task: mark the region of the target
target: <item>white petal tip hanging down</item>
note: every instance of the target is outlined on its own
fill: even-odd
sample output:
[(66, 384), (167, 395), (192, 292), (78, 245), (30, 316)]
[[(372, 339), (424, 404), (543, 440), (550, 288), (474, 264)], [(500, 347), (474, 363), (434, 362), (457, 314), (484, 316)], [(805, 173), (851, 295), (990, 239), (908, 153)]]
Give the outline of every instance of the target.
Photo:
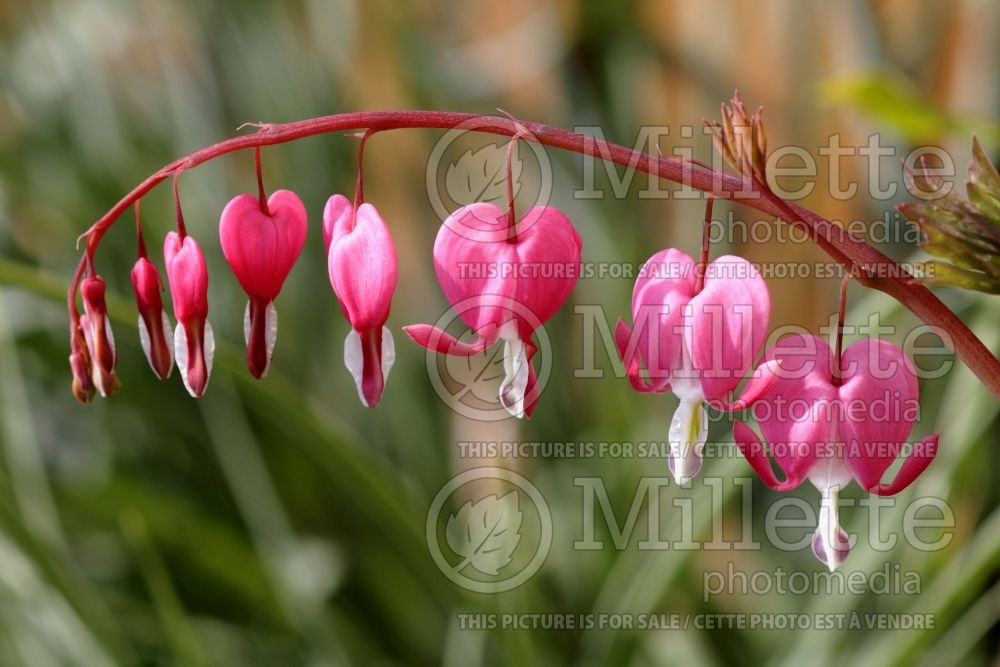
[(520, 419), (525, 417), (524, 404), (525, 394), (529, 377), (529, 367), (524, 343), (520, 339), (504, 340), (504, 361), (505, 377), (500, 387), (499, 394), (499, 399), (504, 408), (513, 416)]
[[(366, 407), (371, 407), (364, 393), (364, 351), (360, 334), (352, 329), (345, 338), (344, 353), (344, 364), (354, 379), (360, 402)], [(382, 376), (383, 387), (387, 382), (388, 376), (395, 360), (395, 350), (394, 341), (391, 331), (383, 325), (381, 333), (380, 368)]]
[(704, 402), (699, 398), (682, 398), (671, 420), (668, 437), (670, 445), (670, 453), (668, 461), (668, 467), (677, 484), (685, 485), (691, 482), (698, 473), (702, 465), (702, 454), (708, 433), (708, 417)]
[(851, 550), (849, 535), (840, 527), (837, 501), (838, 493), (838, 487), (832, 487), (821, 491), (822, 497), (818, 525), (812, 543), (812, 550), (817, 559), (828, 567), (831, 572), (835, 571), (846, 559)]
[(187, 336), (183, 323), (178, 322), (175, 328), (174, 335), (175, 360), (181, 374), (184, 386), (192, 397), (199, 398), (207, 388), (211, 373), (214, 357), (215, 346), (214, 339), (214, 333), (210, 323), (206, 321), (204, 326), (203, 356), (205, 364), (206, 376), (205, 383), (200, 393), (193, 388), (189, 379), (189, 354)]
[[(267, 303), (265, 311), (265, 335), (266, 357), (266, 364), (258, 379), (261, 379), (265, 377), (269, 369), (276, 340), (278, 326), (276, 309), (273, 300)], [(245, 310), (243, 324), (245, 344), (249, 345), (252, 324), (250, 316), (251, 308), (251, 302), (248, 300)]]
[[(138, 326), (141, 346), (143, 351), (152, 370), (158, 374), (158, 372), (154, 363), (151, 338), (143, 317), (139, 314), (138, 319)], [(168, 354), (170, 361), (166, 374), (162, 379), (167, 379), (172, 372), (174, 361), (174, 352), (173, 348), (174, 340), (174, 335), (172, 335), (168, 316), (162, 312), (162, 323), (163, 339), (167, 347)]]

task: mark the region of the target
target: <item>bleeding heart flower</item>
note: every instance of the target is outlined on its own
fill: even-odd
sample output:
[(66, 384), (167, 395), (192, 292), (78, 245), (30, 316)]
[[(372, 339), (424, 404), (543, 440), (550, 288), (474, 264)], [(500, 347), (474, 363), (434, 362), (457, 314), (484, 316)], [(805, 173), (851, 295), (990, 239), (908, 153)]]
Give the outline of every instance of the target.
[(531, 359), (537, 350), (531, 335), (550, 318), (566, 299), (579, 276), (582, 242), (573, 226), (563, 213), (553, 207), (534, 207), (517, 224), (517, 234), (511, 235), (506, 213), (490, 203), (475, 203), (459, 209), (446, 219), (438, 233), (434, 248), (435, 271), (442, 290), (462, 320), (476, 336), (473, 340), (464, 343), (432, 325), (415, 325), (404, 327), (404, 331), (418, 344), (443, 354), (469, 356), (482, 352), (499, 339), (503, 339), (505, 377), (498, 392), (501, 403), (515, 417), (531, 416), (538, 399), (537, 376)]
[(222, 250), (225, 257), (249, 299), (245, 312), (244, 323), (248, 368), (255, 377), (263, 378), (269, 366), (277, 333), (277, 316), (273, 303), (304, 245), (307, 231), (307, 212), (297, 194), (287, 190), (277, 190), (269, 197), (264, 208), (258, 198), (248, 194), (241, 194), (231, 200), (221, 214), (219, 231)]
[(69, 358), (73, 378), (72, 385), (72, 391), (76, 399), (83, 404), (90, 403), (95, 393), (91, 377), (92, 372), (89, 352), (78, 325), (71, 335), (71, 354)]
[(173, 366), (173, 339), (170, 333), (170, 325), (169, 320), (163, 309), (160, 274), (157, 268), (144, 254), (138, 258), (131, 272), (131, 277), (138, 313), (138, 324), (141, 345), (151, 367), (160, 379), (168, 379)]
[(203, 254), (194, 238), (189, 235), (182, 236), (173, 231), (167, 234), (164, 244), (164, 254), (166, 270), (173, 303), (174, 316), (178, 322), (174, 334), (174, 344), (176, 359), (185, 386), (192, 396), (199, 397), (203, 395), (209, 381), (214, 355), (214, 336), (212, 328), (207, 319), (208, 313), (207, 293), (208, 289), (208, 273)]
[[(770, 301), (766, 284), (756, 269), (743, 258), (724, 255), (706, 266), (703, 289), (697, 291), (697, 266), (689, 256), (672, 248), (655, 253), (641, 269), (633, 291), (632, 306), (634, 333), (622, 320), (618, 321), (615, 333), (616, 344), (633, 388), (640, 392), (664, 392), (671, 389), (681, 400), (669, 426), (670, 455), (668, 465), (676, 481), (682, 484), (691, 480), (699, 471), (708, 430), (708, 417), (704, 401), (722, 409), (737, 409), (749, 403), (766, 387), (767, 377), (759, 374), (750, 381), (739, 401), (729, 404), (726, 399), (748, 372), (765, 339), (769, 319)], [(641, 377), (642, 366), (648, 379)]]
[(837, 499), (839, 490), (853, 478), (869, 493), (892, 495), (907, 487), (929, 465), (937, 451), (938, 434), (930, 435), (914, 445), (892, 481), (883, 484), (882, 477), (901, 454), (919, 412), (917, 379), (911, 364), (900, 349), (887, 341), (862, 339), (849, 346), (842, 355), (841, 373), (833, 374), (834, 356), (826, 342), (817, 336), (788, 336), (765, 353), (765, 362), (779, 361), (780, 367), (767, 362), (761, 372), (775, 375), (775, 380), (754, 402), (753, 411), (771, 454), (786, 477), (783, 482), (776, 477), (764, 445), (751, 429), (737, 420), (734, 426), (735, 440), (752, 467), (766, 484), (777, 490), (792, 489), (808, 478), (822, 494), (818, 526), (812, 543), (815, 556), (832, 570), (840, 565), (850, 551), (848, 536), (839, 526)]
[(397, 282), (397, 256), (390, 232), (374, 206), (365, 202), (356, 209), (346, 197), (338, 194), (330, 197), (325, 207), (323, 217), (323, 235), (328, 254), (328, 269), (330, 282), (345, 316), (353, 328), (345, 340), (344, 351), (345, 365), (354, 378), (361, 402), (367, 407), (375, 407), (379, 401), (395, 358), (394, 341), (390, 330), (384, 326), (389, 316), (391, 301)]
[[(108, 316), (105, 298), (106, 284), (102, 277), (94, 275), (84, 279), (81, 284), (81, 291), (84, 307), (84, 313), (80, 318), (80, 324), (88, 352), (93, 385), (103, 398), (115, 393), (120, 385), (114, 371), (117, 359), (115, 343)], [(79, 359), (75, 362), (79, 365), (83, 360)]]

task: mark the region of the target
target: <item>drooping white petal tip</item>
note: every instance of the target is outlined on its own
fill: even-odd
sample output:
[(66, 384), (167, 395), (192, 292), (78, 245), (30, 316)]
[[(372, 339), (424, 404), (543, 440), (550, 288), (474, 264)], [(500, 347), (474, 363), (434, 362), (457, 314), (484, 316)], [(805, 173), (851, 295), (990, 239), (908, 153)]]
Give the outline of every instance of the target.
[[(192, 387), (189, 380), (189, 358), (186, 332), (182, 323), (178, 322), (174, 331), (174, 353), (176, 364), (180, 371), (184, 385), (191, 396), (197, 398), (201, 396)], [(202, 391), (202, 395), (207, 387), (211, 374), (214, 358), (215, 345), (214, 334), (211, 324), (206, 320), (204, 327), (203, 355), (206, 369), (206, 381)]]
[[(364, 393), (364, 352), (360, 334), (352, 328), (345, 339), (344, 352), (344, 362), (346, 367), (355, 381), (356, 387), (360, 401), (366, 407), (370, 407)], [(395, 350), (394, 341), (391, 331), (383, 325), (382, 329), (381, 356), (380, 367), (382, 375), (383, 387), (387, 382), (388, 376), (395, 360)]]
[[(265, 335), (266, 357), (266, 364), (258, 379), (265, 377), (270, 365), (276, 340), (278, 326), (276, 309), (273, 301), (269, 301), (265, 309)], [(243, 330), (244, 334), (245, 344), (249, 345), (251, 330), (251, 320), (250, 316), (251, 304), (248, 299), (244, 314)]]
[(499, 400), (506, 410), (516, 418), (523, 418), (525, 413), (524, 408), (525, 395), (529, 376), (529, 367), (524, 343), (519, 338), (504, 341), (504, 364), (505, 376), (499, 391)]
[(822, 491), (822, 498), (818, 524), (812, 542), (812, 549), (815, 557), (827, 566), (831, 572), (835, 570), (845, 561), (851, 550), (849, 535), (840, 527), (837, 500), (838, 490), (835, 486)]
[(670, 447), (668, 467), (676, 482), (681, 485), (687, 484), (699, 473), (702, 463), (702, 454), (708, 433), (708, 416), (704, 403), (700, 398), (682, 398), (671, 419), (668, 436)]
[[(138, 319), (138, 325), (141, 347), (152, 370), (156, 373), (157, 370), (154, 364), (152, 352), (152, 342), (143, 317), (139, 314)], [(167, 347), (170, 363), (166, 375), (163, 379), (170, 376), (173, 368), (174, 354), (173, 346), (174, 342), (174, 337), (171, 333), (169, 319), (166, 313), (161, 313), (162, 319), (163, 339)]]

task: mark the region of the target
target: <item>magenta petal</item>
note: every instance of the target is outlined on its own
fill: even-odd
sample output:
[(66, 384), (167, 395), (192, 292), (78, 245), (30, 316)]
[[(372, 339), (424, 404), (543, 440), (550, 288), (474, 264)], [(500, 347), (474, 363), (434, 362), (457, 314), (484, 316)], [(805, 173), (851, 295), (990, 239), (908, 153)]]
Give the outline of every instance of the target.
[(705, 401), (713, 408), (722, 411), (734, 412), (748, 408), (773, 388), (778, 382), (781, 371), (780, 361), (772, 360), (763, 364), (756, 370), (736, 401), (728, 402), (724, 399)]
[(173, 361), (172, 339), (167, 318), (164, 313), (162, 300), (160, 275), (155, 265), (145, 257), (140, 257), (136, 262), (131, 272), (131, 277), (139, 318), (140, 337), (144, 352), (151, 367), (160, 379), (167, 379), (172, 369)]
[(633, 345), (633, 350), (629, 350), (629, 342), (632, 337), (632, 331), (623, 320), (619, 319), (614, 332), (616, 348), (625, 367), (626, 373), (631, 385), (635, 391), (644, 393), (663, 390), (669, 387), (669, 382), (663, 382), (656, 387), (642, 377), (638, 345)]
[(854, 343), (844, 351), (842, 358), (845, 379), (839, 389), (839, 397), (843, 405), (842, 435), (846, 441), (848, 454), (847, 461), (860, 485), (869, 490), (879, 485), (884, 474), (900, 454), (909, 435), (918, 412), (918, 383), (909, 361), (900, 348), (886, 341), (863, 339)]
[(782, 339), (765, 353), (765, 364), (758, 369), (774, 377), (773, 384), (759, 395), (753, 406), (753, 413), (776, 461), (790, 478), (803, 479), (815, 463), (820, 453), (825, 454), (836, 430), (838, 413), (835, 407), (836, 391), (829, 380), (830, 347), (819, 337), (792, 335)]
[(732, 392), (752, 366), (766, 338), (770, 312), (770, 303), (766, 285), (756, 268), (744, 259), (733, 256), (723, 256), (709, 264), (706, 274), (704, 290), (691, 299), (684, 332), (694, 367), (698, 373), (704, 396), (709, 399), (721, 398)]
[(506, 242), (506, 217), (498, 207), (487, 203), (475, 203), (458, 209), (445, 220), (438, 232), (433, 251), (435, 272), (442, 291), (461, 319), (470, 329), (477, 330), (488, 324), (499, 326), (512, 318), (517, 292), (516, 279), (507, 274), (519, 265), (515, 244)]
[(353, 213), (353, 204), (344, 195), (334, 194), (328, 200), (324, 208), (322, 230), (325, 250), (328, 254), (336, 230), (338, 230), (338, 236), (348, 232), (352, 223)]
[(277, 190), (267, 200), (269, 215), (261, 211), (259, 199), (249, 194), (241, 194), (231, 200), (221, 213), (219, 231), (222, 251), (243, 289), (250, 297), (268, 301), (274, 300), (302, 250), (307, 232), (307, 214), (304, 206), (296, 194), (287, 190)]
[(896, 476), (891, 482), (878, 484), (872, 487), (866, 487), (867, 490), (878, 495), (892, 495), (901, 491), (911, 484), (929, 465), (937, 454), (938, 434), (933, 434), (926, 437), (914, 445), (913, 451), (910, 452)]
[(419, 324), (402, 327), (404, 332), (415, 342), (422, 346), (438, 353), (459, 356), (471, 356), (482, 352), (497, 340), (498, 328), (490, 326), (478, 333), (472, 341), (466, 342), (460, 341), (444, 331), (432, 325)]
[(175, 232), (169, 232), (166, 236), (164, 244), (164, 255), (167, 275), (176, 319), (182, 321), (195, 317), (205, 318), (208, 314), (207, 292), (208, 288), (208, 273), (203, 254), (194, 238), (189, 235), (182, 238)]
[(204, 392), (209, 380), (214, 352), (214, 339), (211, 328), (207, 321), (208, 309), (207, 293), (208, 287), (208, 274), (204, 257), (194, 238), (188, 235), (182, 238), (175, 232), (169, 232), (165, 238), (164, 253), (167, 276), (173, 302), (174, 313), (178, 323), (175, 329), (174, 344), (174, 354), (185, 385), (192, 396), (200, 397)]
[(86, 325), (84, 332), (91, 349), (92, 362), (98, 366), (104, 373), (109, 375), (113, 373), (117, 358), (116, 348), (108, 317), (105, 297), (106, 289), (106, 284), (103, 278), (97, 274), (86, 278), (81, 283), (80, 289), (86, 316), (86, 320), (82, 320)]
[(788, 470), (782, 465), (782, 461), (787, 461), (790, 457), (784, 456), (780, 458), (775, 453), (775, 458), (782, 469), (786, 474), (786, 480), (781, 482), (775, 474), (767, 450), (756, 434), (748, 426), (737, 420), (734, 424), (734, 438), (741, 452), (761, 479), (772, 489), (780, 491), (785, 491), (796, 487), (804, 481), (807, 470), (802, 466), (791, 466)]
[(475, 331), (490, 323), (500, 326), (513, 318), (518, 323), (518, 335), (525, 340), (562, 305), (578, 278), (582, 243), (571, 223), (559, 210), (548, 207), (537, 207), (528, 211), (518, 223), (518, 240), (514, 243), (507, 242), (507, 219), (505, 213), (491, 203), (477, 203), (460, 208), (447, 218), (439, 231), (434, 248), (435, 271), (443, 292), (463, 321)]
[(347, 228), (349, 220), (342, 217), (333, 221), (328, 261), (329, 279), (346, 316), (354, 329), (360, 331), (379, 330), (388, 319), (392, 298), (397, 282), (397, 260), (395, 248), (387, 226), (373, 205), (365, 203), (359, 207), (353, 220), (353, 227)]
[(632, 301), (633, 328), (638, 339), (639, 348), (646, 372), (657, 392), (668, 389), (672, 374), (682, 367), (684, 336), (684, 309), (694, 295), (695, 281), (695, 264), (689, 256), (673, 248), (669, 248), (656, 253), (646, 261), (640, 271), (633, 290)]
[(529, 268), (530, 272), (517, 278), (514, 298), (531, 312), (534, 321), (525, 321), (518, 312), (520, 325), (519, 336), (528, 340), (535, 328), (548, 321), (564, 302), (572, 290), (579, 276), (582, 245), (580, 237), (567, 217), (560, 210), (550, 207), (536, 207), (527, 211), (518, 223), (518, 242), (514, 244), (520, 265)]

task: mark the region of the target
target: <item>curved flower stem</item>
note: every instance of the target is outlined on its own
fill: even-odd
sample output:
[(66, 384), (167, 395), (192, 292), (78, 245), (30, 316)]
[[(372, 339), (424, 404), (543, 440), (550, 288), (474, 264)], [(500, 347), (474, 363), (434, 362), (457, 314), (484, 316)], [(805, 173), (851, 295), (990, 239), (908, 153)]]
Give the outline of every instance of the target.
[[(811, 238), (825, 251), (847, 269), (860, 268), (857, 279), (862, 284), (892, 296), (925, 322), (946, 332), (957, 355), (1000, 400), (1000, 363), (963, 322), (925, 287), (917, 283), (907, 270), (862, 240), (814, 212), (780, 199), (758, 183), (756, 197), (734, 196), (743, 186), (741, 180), (678, 158), (656, 156), (552, 126), (503, 118), (462, 113), (415, 110), (396, 110), (339, 114), (281, 124), (262, 124), (256, 133), (236, 137), (205, 147), (166, 165), (138, 185), (97, 221), (83, 236), (87, 240), (86, 254), (92, 255), (102, 237), (125, 210), (166, 178), (233, 151), (283, 143), (318, 134), (364, 129), (378, 131), (408, 128), (452, 129), (465, 123), (474, 124), (475, 130), (505, 136), (513, 136), (526, 128), (523, 139), (612, 162), (701, 190), (720, 198), (731, 199), (767, 214), (780, 217), (809, 231)], [(71, 286), (68, 299), (74, 311), (78, 277)]]

